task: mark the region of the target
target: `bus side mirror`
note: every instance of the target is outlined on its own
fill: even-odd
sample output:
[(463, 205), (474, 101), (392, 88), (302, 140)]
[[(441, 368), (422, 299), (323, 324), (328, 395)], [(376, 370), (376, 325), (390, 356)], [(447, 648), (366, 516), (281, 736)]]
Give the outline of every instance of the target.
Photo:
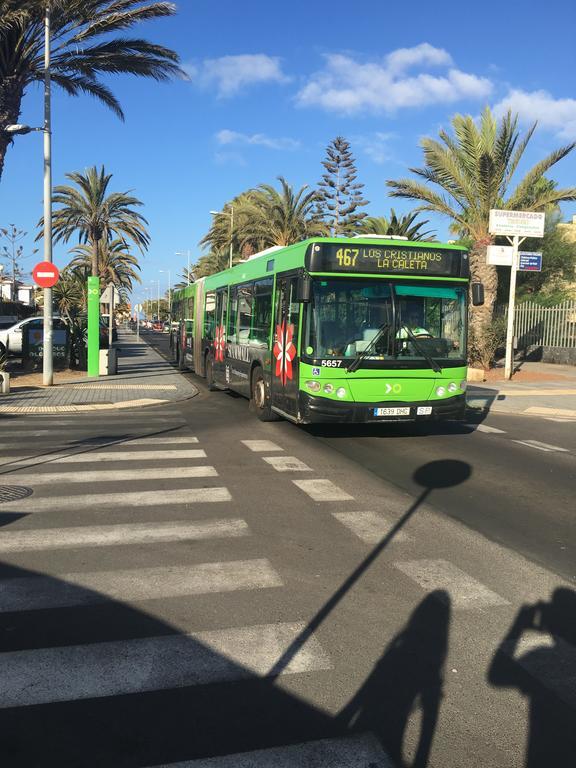
[(483, 283), (473, 282), (471, 285), (471, 290), (472, 302), (473, 306), (479, 306), (483, 305), (485, 301), (484, 292), (484, 287)]
[(312, 283), (311, 278), (307, 275), (300, 275), (297, 282), (296, 298), (298, 302), (308, 303), (311, 301), (311, 297)]

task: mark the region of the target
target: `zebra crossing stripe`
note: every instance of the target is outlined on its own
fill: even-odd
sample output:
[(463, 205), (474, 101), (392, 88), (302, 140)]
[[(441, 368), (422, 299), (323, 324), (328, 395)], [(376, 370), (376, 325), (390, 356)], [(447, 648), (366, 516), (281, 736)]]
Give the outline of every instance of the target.
[(411, 561), (395, 562), (394, 566), (414, 581), (426, 591), (445, 590), (449, 593), (453, 606), (457, 609), (477, 609), (487, 607), (508, 605), (508, 601), (486, 587), (448, 561), (423, 559)]
[(394, 768), (393, 764), (383, 750), (379, 742), (374, 735), (368, 733), (356, 736), (326, 739), (248, 752), (169, 764), (154, 768), (319, 768), (324, 765), (333, 768)]
[(568, 450), (564, 448), (548, 444), (535, 440), (513, 440), (512, 442), (522, 445), (540, 450), (546, 452), (568, 452)]
[(282, 451), (284, 449), (272, 442), (267, 440), (242, 440), (241, 442), (252, 451), (255, 452)]
[(70, 483), (81, 484), (89, 482), (112, 482), (136, 480), (155, 480), (182, 479), (219, 476), (217, 470), (212, 466), (185, 466), (176, 468), (171, 467), (163, 468), (140, 468), (121, 470), (92, 470), (76, 473), (72, 471), (62, 472), (39, 472), (32, 474), (20, 474), (14, 475), (19, 484), (31, 486)]
[[(175, 445), (198, 444), (199, 440), (194, 436), (179, 436), (165, 435), (161, 433), (156, 435), (141, 437), (137, 437), (118, 435), (117, 437), (104, 435), (86, 438), (81, 444), (84, 446), (100, 444), (104, 446), (110, 446), (119, 445), (123, 446), (146, 445)], [(16, 437), (11, 443), (0, 443), (0, 449), (13, 449), (17, 446), (24, 448), (38, 450), (38, 443), (31, 447), (29, 438), (20, 438)], [(58, 440), (53, 437), (49, 440), (41, 440), (41, 447), (45, 448), (55, 444), (63, 449), (65, 443), (70, 447), (79, 447), (79, 443), (73, 439), (65, 437)]]
[(292, 480), (293, 483), (311, 497), (313, 500), (321, 502), (328, 501), (353, 500), (353, 497), (341, 489), (329, 480), (325, 479), (317, 479), (313, 480)]
[[(124, 450), (111, 452), (101, 451), (97, 448), (78, 446), (81, 452), (73, 453), (60, 453), (46, 454), (45, 458), (52, 462), (65, 463), (83, 463), (128, 461), (157, 460), (190, 459), (207, 458), (204, 449), (179, 449), (130, 451)], [(8, 462), (11, 466), (19, 464), (27, 465), (34, 458)]]
[(499, 429), (488, 425), (482, 424), (475, 425), (467, 425), (474, 428), (478, 431), (489, 434), (506, 434), (505, 430)]
[(168, 506), (178, 504), (226, 502), (231, 501), (231, 495), (226, 487), (215, 487), (211, 488), (197, 488), (154, 490), (130, 492), (100, 493), (72, 495), (44, 498), (34, 496), (5, 505), (1, 508), (11, 511), (26, 512), (30, 513), (39, 512), (74, 510), (80, 511), (90, 507), (117, 507)]
[[(387, 519), (377, 512), (371, 511), (352, 511), (350, 512), (339, 512), (333, 513), (334, 517), (351, 531), (364, 542), (368, 544), (377, 544), (392, 530), (393, 526)], [(409, 538), (404, 531), (400, 530), (394, 534), (393, 541), (398, 542), (405, 541)]]
[[(170, 689), (250, 678), (254, 675), (268, 676), (278, 659), (306, 627), (300, 623), (282, 623), (122, 641), (2, 653), (2, 684), (0, 688), (0, 708), (17, 707)], [(284, 670), (284, 675), (332, 669), (331, 661), (315, 637), (311, 637)]]
[(59, 608), (95, 604), (109, 600), (134, 601), (276, 587), (284, 585), (279, 576), (266, 559), (207, 563), (195, 565), (143, 568), (124, 570), (59, 574), (55, 577), (39, 576), (16, 578), (0, 581), (0, 612), (12, 612)]
[(84, 547), (145, 544), (173, 541), (185, 541), (246, 536), (250, 533), (247, 523), (241, 519), (226, 519), (156, 523), (121, 524), (106, 526), (89, 526), (47, 529), (35, 529), (31, 531), (3, 531), (0, 540), (0, 552), (3, 553)]
[(310, 467), (296, 457), (288, 456), (272, 456), (270, 457), (263, 457), (263, 460), (272, 466), (276, 470), (280, 472), (295, 471), (312, 471)]

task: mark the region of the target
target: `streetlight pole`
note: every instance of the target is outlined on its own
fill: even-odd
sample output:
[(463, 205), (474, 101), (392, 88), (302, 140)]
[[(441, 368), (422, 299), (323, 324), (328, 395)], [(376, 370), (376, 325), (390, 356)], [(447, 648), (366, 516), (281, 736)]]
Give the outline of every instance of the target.
[(187, 258), (187, 283), (189, 286), (191, 282), (190, 275), (190, 257), (191, 253), (189, 249), (185, 252), (175, 252), (175, 254), (173, 255), (180, 256), (186, 256)]
[[(51, 104), (50, 55), (50, 9), (49, 2), (47, 2), (45, 12), (44, 84), (44, 229), (43, 233), (44, 245), (44, 260), (51, 263), (53, 259), (52, 246), (52, 203), (51, 199), (52, 189), (51, 146)], [(43, 378), (43, 386), (51, 386), (53, 382), (53, 329), (52, 288), (44, 288)]]

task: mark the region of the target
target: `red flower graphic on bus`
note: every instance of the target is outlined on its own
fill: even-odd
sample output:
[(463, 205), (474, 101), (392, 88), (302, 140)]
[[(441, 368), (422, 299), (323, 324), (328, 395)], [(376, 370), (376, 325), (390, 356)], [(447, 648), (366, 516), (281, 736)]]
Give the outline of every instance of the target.
[(293, 380), (292, 363), (296, 354), (296, 348), (293, 342), (294, 329), (294, 325), (287, 325), (283, 321), (282, 325), (276, 325), (275, 343), (273, 349), (273, 353), (276, 363), (275, 375), (279, 378), (284, 386), (286, 383), (287, 379)]
[(220, 362), (224, 362), (225, 346), (225, 330), (223, 325), (221, 325), (216, 328), (214, 344), (214, 351), (215, 361)]

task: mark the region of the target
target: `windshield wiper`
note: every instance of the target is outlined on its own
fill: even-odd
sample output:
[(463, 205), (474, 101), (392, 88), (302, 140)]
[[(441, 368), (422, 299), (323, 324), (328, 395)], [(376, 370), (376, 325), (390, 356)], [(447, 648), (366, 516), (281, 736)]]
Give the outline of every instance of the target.
[(426, 351), (420, 344), (417, 339), (417, 338), (412, 332), (406, 325), (400, 325), (401, 329), (405, 330), (409, 338), (413, 342), (415, 348), (426, 360), (432, 369), (437, 373), (442, 373), (442, 369), (439, 365)]
[(353, 372), (357, 370), (361, 363), (368, 355), (372, 349), (390, 327), (390, 323), (386, 322), (381, 325), (375, 335), (370, 341), (364, 350), (357, 353), (353, 361), (346, 368), (347, 372)]

